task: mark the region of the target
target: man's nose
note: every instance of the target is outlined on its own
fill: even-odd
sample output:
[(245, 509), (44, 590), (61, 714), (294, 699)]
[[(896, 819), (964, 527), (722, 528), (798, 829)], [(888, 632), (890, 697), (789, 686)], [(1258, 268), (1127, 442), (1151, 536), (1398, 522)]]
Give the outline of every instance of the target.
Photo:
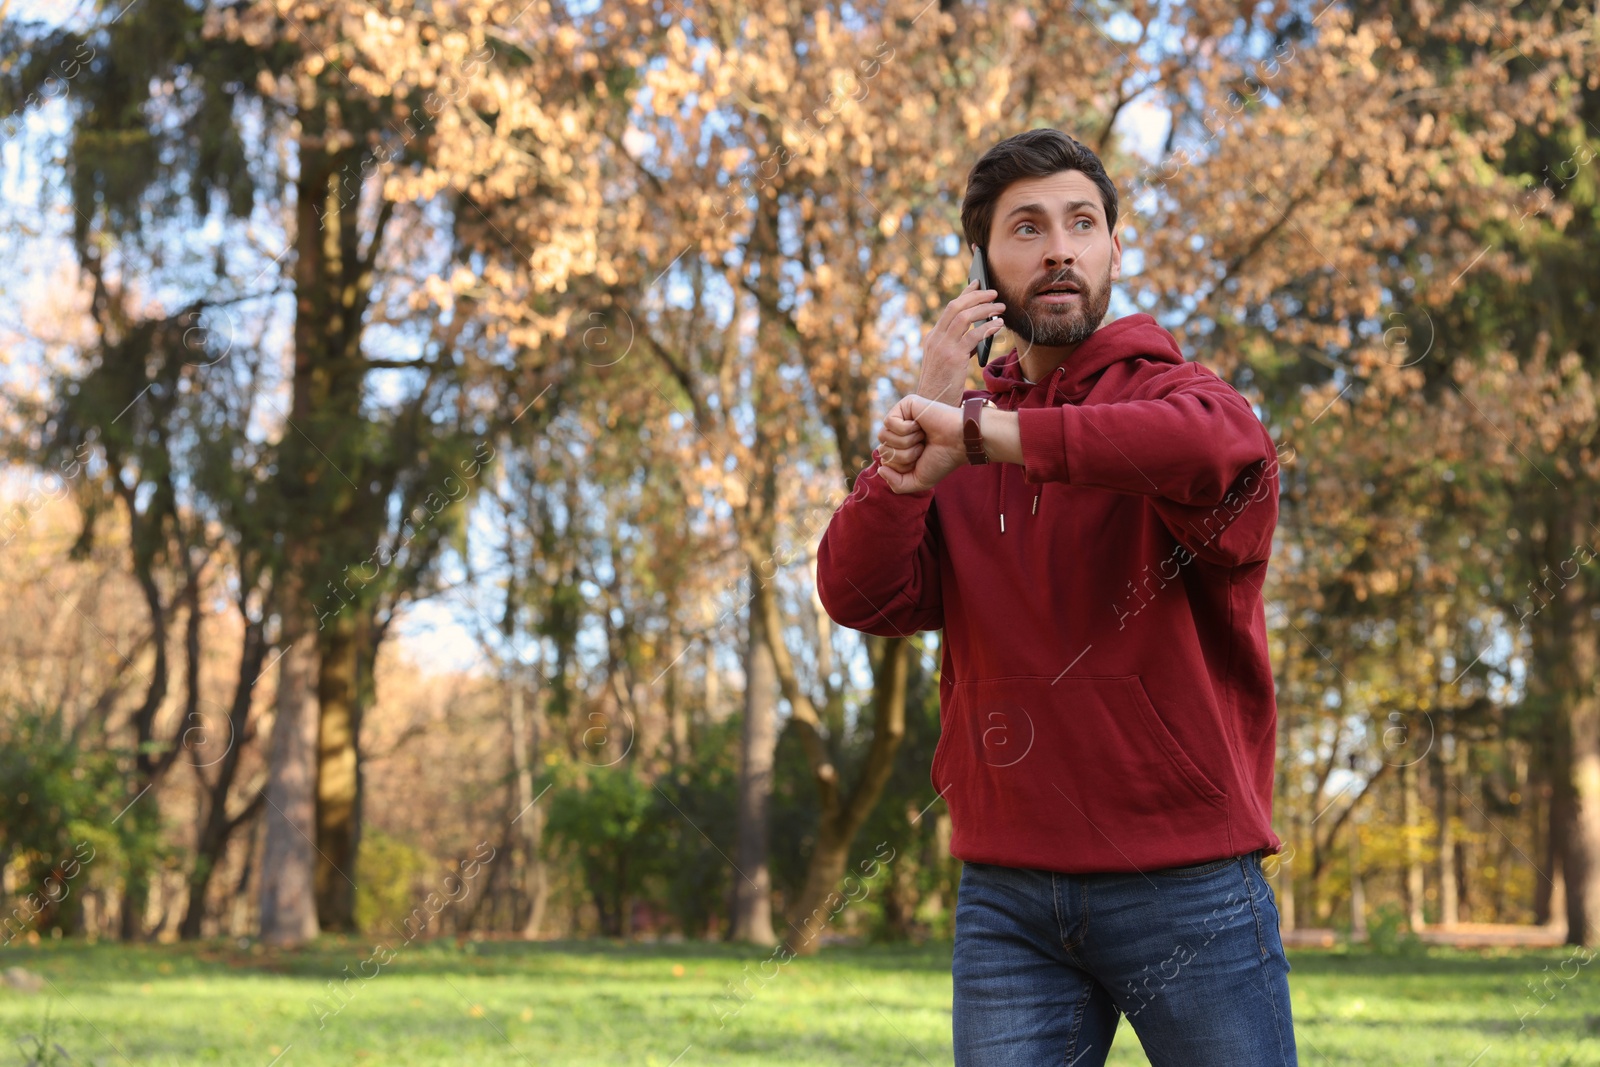
[(1060, 236), (1053, 239), (1050, 246), (1045, 253), (1044, 261), (1047, 268), (1056, 269), (1071, 265), (1075, 260), (1077, 251), (1065, 236)]

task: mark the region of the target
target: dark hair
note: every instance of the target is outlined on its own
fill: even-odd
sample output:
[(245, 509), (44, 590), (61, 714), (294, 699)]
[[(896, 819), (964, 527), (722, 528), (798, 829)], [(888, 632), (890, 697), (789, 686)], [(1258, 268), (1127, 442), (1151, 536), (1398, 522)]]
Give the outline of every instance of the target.
[(1065, 133), (1051, 128), (1038, 128), (1011, 136), (993, 146), (979, 159), (970, 172), (961, 210), (961, 220), (967, 243), (987, 248), (996, 203), (1006, 187), (1020, 179), (1047, 176), (1066, 170), (1078, 170), (1093, 180), (1100, 191), (1108, 227), (1114, 233), (1118, 215), (1117, 193), (1099, 158), (1091, 149)]

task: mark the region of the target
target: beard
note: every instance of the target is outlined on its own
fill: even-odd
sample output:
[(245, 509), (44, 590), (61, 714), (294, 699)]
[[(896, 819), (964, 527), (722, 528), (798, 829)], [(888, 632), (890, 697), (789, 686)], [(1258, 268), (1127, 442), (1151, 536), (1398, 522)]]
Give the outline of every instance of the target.
[(1096, 330), (1107, 312), (1111, 285), (1109, 262), (1103, 276), (1095, 286), (1074, 272), (1055, 281), (1042, 284), (1042, 289), (1065, 281), (1079, 286), (1079, 297), (1064, 304), (1050, 304), (1039, 300), (1037, 291), (1023, 299), (997, 281), (991, 283), (998, 290), (997, 300), (1007, 306), (1001, 317), (1006, 327), (1027, 346), (1060, 347), (1076, 345), (1089, 338)]

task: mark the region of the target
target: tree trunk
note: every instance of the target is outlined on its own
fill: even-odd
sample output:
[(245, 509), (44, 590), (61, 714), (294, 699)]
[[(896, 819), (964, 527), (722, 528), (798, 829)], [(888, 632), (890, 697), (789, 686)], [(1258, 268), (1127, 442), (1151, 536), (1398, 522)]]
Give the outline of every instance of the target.
[(288, 589), (283, 603), (284, 651), (280, 657), (276, 717), (272, 736), (261, 872), (260, 926), (262, 939), (271, 945), (292, 946), (307, 942), (319, 933), (314, 890), (315, 778), (318, 729), (318, 710), (315, 688), (318, 666), (317, 636), (303, 615), (310, 607), (291, 564), (284, 575)]
[(915, 914), (920, 904), (915, 877), (910, 864), (896, 864), (884, 885), (882, 896), (885, 933), (889, 938), (898, 941), (911, 941)]
[[(168, 604), (164, 604), (150, 554), (138, 551), (133, 554), (134, 575), (144, 596), (151, 622), (154, 660), (144, 699), (131, 718), (136, 747), (133, 799), (120, 817), (152, 831), (159, 820), (157, 797), (142, 802), (145, 792), (154, 793), (179, 751), (176, 737), (166, 744), (157, 736), (156, 723), (169, 691), (169, 669), (167, 651), (167, 612), (181, 600), (188, 608), (187, 642), (190, 669), (182, 722), (191, 722), (199, 697), (194, 668), (196, 662), (200, 617), (196, 577), (191, 571), (185, 588)], [(123, 941), (141, 940), (152, 887), (152, 871), (145, 853), (137, 850), (129, 859), (124, 877), (120, 916), (120, 935)], [(134, 545), (152, 536), (141, 518), (131, 490), (119, 482), (129, 515), (129, 532)]]
[(237, 816), (229, 816), (227, 803), (237, 771), (251, 704), (253, 688), (260, 676), (266, 648), (263, 621), (249, 620), (246, 626), (235, 692), (228, 720), (228, 733), (222, 740), (227, 747), (216, 760), (216, 780), (207, 784), (201, 771), (207, 762), (197, 763), (196, 772), (205, 786), (206, 810), (196, 849), (197, 855), (189, 877), (189, 897), (179, 931), (181, 939), (190, 940), (201, 937), (208, 889), (234, 831), (252, 816), (261, 802), (261, 797), (252, 798)]
[(1309, 871), (1307, 891), (1308, 907), (1315, 926), (1324, 927), (1332, 920), (1333, 901), (1326, 884), (1326, 877), (1329, 865), (1328, 852), (1318, 840), (1314, 824), (1310, 824), (1308, 837), (1313, 844), (1313, 862)]
[(664, 710), (653, 697), (653, 687), (649, 681), (639, 677), (627, 689), (636, 727), (632, 752), (636, 772), (647, 783), (653, 782), (662, 769), (665, 761), (664, 752), (668, 737), (668, 727)]
[(316, 863), (315, 888), (319, 925), (326, 931), (354, 932), (356, 854), (359, 843), (358, 795), (360, 706), (359, 679), (361, 644), (357, 620), (346, 611), (320, 635), (321, 666), (317, 687), (320, 709), (317, 751), (316, 802)]
[[(686, 765), (691, 761), (689, 714), (682, 681), (682, 671), (669, 668), (663, 699), (667, 714), (671, 760), (674, 765)], [(683, 636), (675, 626), (671, 631), (667, 651), (670, 657), (669, 663), (676, 664), (686, 652)]]
[(1418, 771), (1415, 764), (1403, 764), (1400, 768), (1404, 834), (1404, 849), (1405, 861), (1404, 890), (1409, 929), (1413, 932), (1419, 932), (1425, 928), (1425, 875), (1418, 829), (1420, 802), (1418, 790)]
[[(1568, 945), (1600, 945), (1600, 694), (1597, 690), (1597, 634), (1585, 581), (1576, 567), (1572, 575), (1563, 574), (1564, 565), (1576, 562), (1567, 546), (1587, 543), (1591, 502), (1581, 495), (1552, 502), (1545, 521), (1551, 533), (1539, 562), (1547, 591), (1552, 580), (1561, 581), (1536, 618), (1535, 641), (1536, 662), (1542, 666), (1542, 689), (1552, 697), (1554, 707), (1550, 766), (1552, 777), (1552, 849), (1560, 847), (1562, 861), (1559, 887), (1564, 898)], [(1551, 899), (1552, 921), (1557, 913), (1555, 901)]]
[(1596, 635), (1587, 611), (1575, 612), (1571, 651), (1575, 685), (1568, 717), (1571, 748), (1571, 799), (1564, 869), (1568, 923), (1567, 944), (1593, 947), (1600, 944), (1600, 694), (1597, 689)]
[[(1571, 821), (1569, 813), (1571, 802), (1570, 768), (1565, 758), (1566, 745), (1560, 744), (1553, 748), (1548, 770), (1552, 778), (1543, 832), (1544, 842), (1542, 877), (1537, 881), (1534, 906), (1536, 922), (1541, 925), (1567, 926), (1565, 864), (1567, 828)], [(1552, 727), (1557, 730), (1565, 731), (1565, 716), (1552, 716)]]
[(1458, 885), (1455, 868), (1456, 854), (1454, 832), (1455, 788), (1454, 764), (1455, 748), (1461, 741), (1453, 735), (1448, 734), (1442, 737), (1436, 765), (1439, 784), (1437, 799), (1438, 829), (1437, 833), (1439, 894), (1440, 898), (1440, 926), (1448, 930), (1458, 923)]
[(1366, 941), (1368, 937), (1364, 891), (1361, 866), (1359, 825), (1352, 820), (1349, 829), (1349, 856), (1351, 887), (1351, 940), (1359, 942)]
[(733, 940), (768, 945), (776, 942), (772, 919), (769, 855), (769, 810), (772, 791), (777, 733), (776, 721), (777, 681), (772, 652), (767, 641), (764, 598), (773, 595), (752, 566), (748, 569), (752, 593), (749, 609), (744, 720), (741, 743), (740, 800), (737, 818), (736, 866), (738, 875), (734, 887)]
[(120, 909), (120, 939), (125, 942), (140, 940), (143, 936), (144, 917), (148, 907), (150, 891), (149, 869), (143, 863), (131, 863), (124, 878)]
[(246, 830), (247, 842), (242, 851), (242, 861), (236, 882), (228, 896), (231, 906), (226, 930), (229, 937), (244, 936), (256, 926), (252, 913), (252, 902), (249, 895), (251, 879), (256, 870), (255, 865), (261, 854), (265, 822), (260, 813), (266, 811), (264, 790), (261, 795), (263, 803), (254, 817), (247, 820)]
[(789, 910), (788, 917), (794, 931), (788, 935), (788, 947), (797, 954), (814, 954), (821, 946), (821, 940), (833, 921), (847, 904), (849, 896), (839, 892), (854, 834), (836, 818), (823, 818), (818, 828), (817, 838), (808, 865), (805, 883)]
[[(704, 643), (704, 694), (703, 721), (708, 724), (723, 721), (722, 700), (719, 670), (716, 661), (716, 643), (708, 639)], [(694, 733), (691, 728), (690, 745), (695, 743)]]
[[(1477, 843), (1484, 828), (1479, 821), (1480, 804), (1470, 802), (1461, 808), (1462, 832), (1455, 837), (1458, 910), (1458, 921), (1474, 922), (1476, 882), (1479, 860)], [(1481, 800), (1486, 796), (1485, 776), (1472, 774), (1469, 764), (1469, 746), (1462, 742), (1457, 749), (1457, 780), (1468, 797), (1476, 794)]]
[[(789, 909), (787, 943), (797, 955), (813, 954), (820, 946), (820, 934), (841, 907), (838, 892), (854, 838), (876, 804), (893, 770), (894, 757), (904, 736), (909, 650), (909, 641), (897, 638), (880, 638), (881, 650), (874, 668), (874, 726), (872, 740), (861, 775), (847, 796), (841, 797), (837, 775), (831, 765), (817, 765), (815, 755), (811, 761), (823, 803), (818, 834), (802, 890)], [(801, 701), (791, 666), (785, 656), (780, 673), (792, 706)], [(797, 728), (807, 730), (810, 724), (799, 722)], [(893, 856), (876, 858), (888, 862)]]
[(534, 788), (534, 769), (539, 765), (543, 731), (537, 715), (529, 716), (519, 666), (514, 664), (511, 677), (509, 711), (513, 769), (515, 777), (518, 814), (513, 819), (516, 835), (512, 855), (514, 884), (520, 885), (528, 908), (527, 918), (520, 929), (525, 939), (537, 939), (543, 919), (547, 895), (545, 871), (540, 852), (544, 822), (544, 808), (536, 799)]
[(313, 683), (320, 706), (315, 745), (315, 903), (324, 929), (354, 930), (355, 877), (360, 831), (360, 714), (372, 690), (370, 669), (377, 642), (373, 614), (376, 609), (359, 560), (384, 534), (388, 522), (371, 479), (363, 475), (370, 424), (363, 410), (363, 385), (367, 364), (361, 351), (364, 312), (372, 291), (375, 259), (392, 206), (385, 201), (365, 238), (360, 227), (361, 198), (350, 198), (341, 183), (360, 162), (363, 149), (347, 142), (338, 115), (315, 107), (302, 113), (297, 182), (293, 399), (279, 465), (286, 505), (285, 536), (298, 552), (297, 566), (309, 586), (303, 596), (327, 607), (329, 618), (317, 609), (313, 637), (319, 643), (320, 675)]

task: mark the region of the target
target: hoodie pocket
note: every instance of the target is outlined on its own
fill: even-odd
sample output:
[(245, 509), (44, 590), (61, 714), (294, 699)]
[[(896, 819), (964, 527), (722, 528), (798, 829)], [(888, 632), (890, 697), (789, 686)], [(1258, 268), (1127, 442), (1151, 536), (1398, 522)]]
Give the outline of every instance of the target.
[(973, 860), (1059, 868), (1063, 855), (1084, 870), (1176, 865), (1229, 850), (1227, 797), (1181, 747), (1156, 710), (1137, 675), (1114, 676), (1013, 676), (956, 683), (951, 691), (932, 765), (933, 783), (949, 804), (955, 830), (952, 850)]

